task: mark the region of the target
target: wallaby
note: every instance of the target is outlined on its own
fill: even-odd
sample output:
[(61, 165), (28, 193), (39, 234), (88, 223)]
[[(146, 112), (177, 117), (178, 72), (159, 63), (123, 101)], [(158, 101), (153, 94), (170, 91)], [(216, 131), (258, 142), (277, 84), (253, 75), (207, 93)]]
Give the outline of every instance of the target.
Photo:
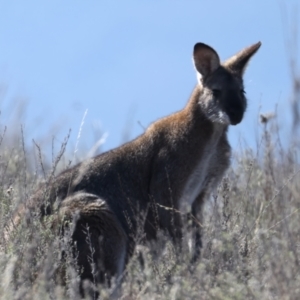
[[(82, 280), (88, 279), (97, 283), (103, 282), (106, 277), (120, 277), (135, 248), (137, 233), (143, 231), (145, 240), (155, 240), (160, 230), (168, 233), (179, 250), (182, 237), (183, 214), (191, 212), (195, 230), (195, 252), (192, 257), (194, 261), (198, 258), (201, 245), (201, 217), (204, 200), (219, 183), (230, 163), (230, 148), (227, 138), (228, 126), (241, 123), (246, 107), (246, 100), (242, 76), (248, 62), (261, 45), (259, 42), (238, 53), (222, 64), (216, 51), (205, 43), (198, 43), (194, 46), (193, 59), (198, 78), (198, 82), (186, 106), (181, 110), (151, 124), (144, 133), (132, 141), (77, 165), (59, 174), (49, 185), (49, 192), (46, 196), (41, 189), (32, 197), (26, 207), (36, 207), (40, 203), (41, 215), (53, 214), (57, 208), (60, 215), (71, 218), (75, 216), (76, 223), (72, 237), (77, 254), (77, 262), (82, 271), (80, 275)], [(92, 255), (94, 266), (93, 271), (89, 259), (91, 252), (87, 239), (87, 232), (94, 251)], [(18, 223), (21, 216), (20, 212), (13, 222)], [(43, 203), (46, 198), (47, 204)]]

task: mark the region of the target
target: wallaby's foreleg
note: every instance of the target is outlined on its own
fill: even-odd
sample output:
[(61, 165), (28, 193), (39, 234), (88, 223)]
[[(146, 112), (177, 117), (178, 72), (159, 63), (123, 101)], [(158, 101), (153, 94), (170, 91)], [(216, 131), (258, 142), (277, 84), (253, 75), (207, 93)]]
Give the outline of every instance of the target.
[(172, 240), (175, 250), (176, 254), (179, 258), (181, 257), (182, 247), (182, 237), (183, 239), (182, 229), (183, 225), (182, 224), (182, 217), (178, 209), (176, 209), (173, 207), (165, 207), (161, 208), (161, 213), (160, 217), (161, 219), (160, 223), (161, 225), (161, 229), (165, 230), (168, 233)]
[(203, 215), (202, 217), (203, 211), (203, 207), (205, 195), (205, 191), (204, 191), (200, 193), (200, 194), (196, 199), (192, 205), (191, 212), (193, 233), (192, 238), (193, 245), (192, 250), (192, 257), (191, 262), (192, 264), (198, 261), (199, 257), (200, 258), (202, 246), (202, 231), (203, 221), (202, 223)]

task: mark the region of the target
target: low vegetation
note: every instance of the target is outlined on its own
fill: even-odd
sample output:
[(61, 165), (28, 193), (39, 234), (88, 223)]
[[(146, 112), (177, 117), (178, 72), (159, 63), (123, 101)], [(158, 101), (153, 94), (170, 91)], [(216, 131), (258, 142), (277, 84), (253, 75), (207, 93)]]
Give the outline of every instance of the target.
[[(234, 156), (232, 166), (216, 192), (206, 206), (204, 228), (204, 242), (201, 260), (196, 264), (190, 266), (190, 234), (188, 218), (183, 245), (182, 257), (176, 257), (171, 244), (167, 237), (162, 237), (157, 251), (141, 246), (129, 264), (122, 285), (122, 299), (298, 299), (300, 292), (300, 225), (299, 221), (300, 199), (300, 168), (298, 157), (299, 152), (296, 144), (283, 148), (276, 130), (276, 119), (271, 119), (267, 116), (262, 116), (261, 137), (257, 150), (247, 149)], [(55, 172), (64, 168), (62, 161), (65, 142), (51, 168), (44, 165), (40, 148), (36, 144), (36, 168), (33, 159), (26, 151), (21, 131), (19, 141), (10, 150), (6, 147), (5, 140), (10, 138), (2, 128), (1, 139), (0, 183), (0, 236), (0, 269), (2, 275), (0, 281), (0, 294), (2, 299), (79, 299), (78, 282), (78, 271), (68, 241), (68, 232), (62, 239), (52, 227), (51, 218), (42, 223), (35, 214), (28, 214), (20, 226), (11, 233), (9, 238), (5, 237), (5, 227), (19, 202), (25, 200), (37, 186), (38, 182), (47, 180)], [(114, 287), (100, 286), (101, 298), (108, 299), (113, 291)]]

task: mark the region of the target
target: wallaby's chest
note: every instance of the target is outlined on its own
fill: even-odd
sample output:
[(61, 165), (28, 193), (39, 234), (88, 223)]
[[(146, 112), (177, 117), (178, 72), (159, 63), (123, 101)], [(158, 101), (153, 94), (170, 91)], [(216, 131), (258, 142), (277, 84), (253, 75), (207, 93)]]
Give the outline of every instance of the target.
[(217, 131), (214, 134), (202, 149), (200, 157), (196, 160), (195, 160), (192, 168), (186, 179), (179, 201), (179, 205), (180, 211), (184, 213), (188, 212), (192, 204), (204, 189), (208, 188), (208, 185), (213, 186), (215, 185), (214, 181), (218, 181), (223, 174), (225, 168), (218, 168), (218, 162), (220, 158), (223, 154), (220, 145), (220, 140), (221, 132)]

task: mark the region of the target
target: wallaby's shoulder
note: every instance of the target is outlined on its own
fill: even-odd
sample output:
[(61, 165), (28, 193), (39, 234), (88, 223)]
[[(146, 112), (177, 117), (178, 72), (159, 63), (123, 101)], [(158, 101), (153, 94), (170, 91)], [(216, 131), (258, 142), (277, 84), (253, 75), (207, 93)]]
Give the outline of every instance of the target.
[(210, 135), (213, 131), (214, 127), (212, 123), (206, 118), (204, 113), (199, 109), (199, 99), (201, 92), (201, 87), (198, 85), (196, 85), (189, 99), (187, 105), (183, 109), (172, 114), (157, 120), (150, 125), (146, 131), (147, 138), (154, 139), (158, 142), (160, 142), (163, 147), (163, 143), (167, 143), (171, 146), (186, 141), (190, 143), (194, 142), (190, 139), (192, 131), (196, 131), (201, 132), (201, 136)]

